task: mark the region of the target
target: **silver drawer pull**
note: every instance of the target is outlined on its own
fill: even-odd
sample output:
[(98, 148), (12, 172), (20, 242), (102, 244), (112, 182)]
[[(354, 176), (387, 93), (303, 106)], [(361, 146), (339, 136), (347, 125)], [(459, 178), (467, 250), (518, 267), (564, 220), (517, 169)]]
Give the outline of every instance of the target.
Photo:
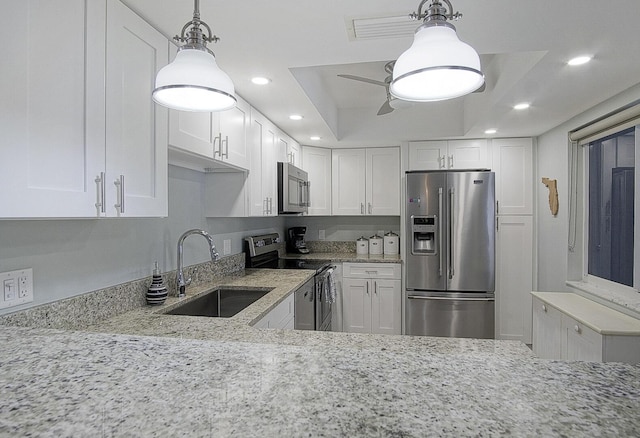
[(580, 333), (581, 331), (579, 326), (577, 324), (576, 326), (575, 324), (574, 329), (576, 333)]
[(546, 305), (543, 304), (542, 306), (542, 310), (545, 312), (547, 312), (547, 308)]

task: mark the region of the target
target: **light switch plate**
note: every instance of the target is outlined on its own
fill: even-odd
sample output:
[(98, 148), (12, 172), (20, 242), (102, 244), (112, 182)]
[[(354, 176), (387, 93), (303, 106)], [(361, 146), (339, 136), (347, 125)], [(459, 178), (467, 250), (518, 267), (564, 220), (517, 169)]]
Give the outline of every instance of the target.
[(3, 293), (0, 296), (0, 309), (21, 305), (33, 301), (33, 272), (32, 268), (24, 269), (0, 273), (0, 285), (3, 289)]
[(320, 229), (318, 233), (318, 239), (322, 241), (326, 239), (325, 229)]
[(231, 239), (225, 239), (223, 242), (223, 255), (229, 255), (231, 252)]

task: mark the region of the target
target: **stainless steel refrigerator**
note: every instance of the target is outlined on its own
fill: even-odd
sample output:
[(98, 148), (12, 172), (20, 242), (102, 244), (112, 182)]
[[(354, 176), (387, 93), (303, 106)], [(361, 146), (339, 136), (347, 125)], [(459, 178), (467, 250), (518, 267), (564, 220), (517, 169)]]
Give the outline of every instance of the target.
[(489, 171), (412, 171), (406, 173), (406, 255), (405, 333), (411, 335), (487, 338), (494, 338), (495, 300), (495, 174)]

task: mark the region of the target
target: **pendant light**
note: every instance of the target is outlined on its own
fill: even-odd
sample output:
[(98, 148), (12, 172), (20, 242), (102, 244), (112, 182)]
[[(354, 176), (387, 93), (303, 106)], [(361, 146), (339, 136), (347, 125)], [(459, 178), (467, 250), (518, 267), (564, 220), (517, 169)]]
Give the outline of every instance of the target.
[[(455, 27), (446, 20), (458, 20), (462, 15), (458, 12), (453, 13), (453, 8), (449, 0), (422, 0), (416, 13), (409, 14), (412, 19), (423, 20), (423, 24), (416, 30), (413, 45), (397, 59), (393, 72), (393, 79), (390, 85), (390, 91), (393, 96), (403, 100), (425, 102), (444, 100), (459, 97), (475, 91), (484, 84), (484, 76), (481, 71), (480, 60), (477, 53), (472, 47), (458, 39)], [(427, 1), (431, 2), (424, 13), (423, 7)], [(448, 9), (441, 2), (447, 3)]]
[[(208, 112), (227, 110), (235, 106), (234, 86), (229, 76), (220, 69), (216, 63), (215, 56), (205, 45), (210, 42), (216, 42), (220, 39), (212, 33), (210, 27), (204, 22), (200, 20), (199, 0), (194, 0), (194, 18), (183, 26), (180, 36), (175, 35), (174, 40), (185, 44), (179, 47), (174, 61), (163, 68), (157, 74), (155, 86), (152, 96), (154, 101), (162, 105), (176, 110)], [(201, 27), (207, 28), (208, 36), (204, 35)]]

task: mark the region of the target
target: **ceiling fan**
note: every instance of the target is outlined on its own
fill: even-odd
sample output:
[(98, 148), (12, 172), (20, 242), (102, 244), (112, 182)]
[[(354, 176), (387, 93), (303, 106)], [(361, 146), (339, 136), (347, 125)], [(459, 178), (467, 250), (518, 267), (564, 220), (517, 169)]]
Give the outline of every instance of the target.
[(390, 113), (395, 109), (412, 106), (412, 102), (400, 100), (391, 95), (389, 90), (389, 86), (392, 79), (393, 68), (396, 61), (391, 61), (386, 63), (384, 69), (388, 75), (383, 82), (381, 81), (362, 77), (353, 75), (343, 74), (339, 74), (336, 76), (344, 78), (363, 82), (385, 87), (387, 99), (380, 108), (377, 113), (377, 115), (382, 115)]
[[(395, 109), (407, 108), (413, 105), (414, 102), (404, 100), (394, 97), (389, 90), (389, 86), (392, 79), (394, 64), (395, 66), (395, 61), (390, 61), (385, 64), (384, 69), (388, 76), (382, 81), (372, 79), (353, 75), (343, 74), (339, 74), (336, 76), (343, 78), (364, 82), (385, 87), (387, 98), (376, 114), (378, 115), (384, 115), (390, 113)], [(486, 83), (482, 83), (484, 84), (472, 93), (479, 93), (485, 90)]]

